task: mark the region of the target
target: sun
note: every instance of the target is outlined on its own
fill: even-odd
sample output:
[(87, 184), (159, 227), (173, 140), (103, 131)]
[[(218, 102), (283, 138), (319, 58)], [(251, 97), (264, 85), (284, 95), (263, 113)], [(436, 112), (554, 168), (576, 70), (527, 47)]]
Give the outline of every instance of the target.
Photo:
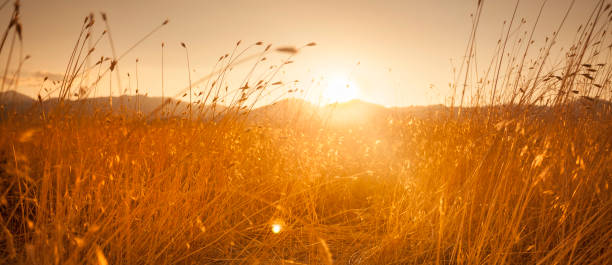
[(323, 98), (330, 103), (343, 102), (349, 101), (355, 99), (359, 96), (359, 88), (356, 83), (347, 78), (343, 77), (334, 77), (328, 81), (327, 86), (323, 92)]

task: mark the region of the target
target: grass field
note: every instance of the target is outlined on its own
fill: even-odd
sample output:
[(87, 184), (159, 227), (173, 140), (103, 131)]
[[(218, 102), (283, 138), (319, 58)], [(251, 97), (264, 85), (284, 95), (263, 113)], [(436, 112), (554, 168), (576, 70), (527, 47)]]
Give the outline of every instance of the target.
[[(0, 263), (33, 264), (609, 264), (612, 260), (612, 115), (610, 102), (610, 38), (599, 30), (609, 28), (609, 9), (601, 3), (594, 15), (603, 17), (577, 33), (576, 44), (557, 68), (548, 72), (545, 67), (547, 44), (534, 60), (527, 60), (526, 41), (511, 43), (514, 69), (493, 65), (482, 83), (472, 79), (469, 53), (454, 85), (457, 92), (452, 104), (427, 114), (387, 109), (369, 121), (342, 123), (311, 114), (305, 106), (292, 111), (291, 119), (275, 122), (273, 110), (271, 120), (249, 118), (257, 113), (247, 98), (258, 97), (258, 88), (247, 88), (215, 118), (184, 108), (175, 115), (143, 115), (100, 108), (82, 113), (69, 85), (57, 85), (63, 102), (41, 111), (42, 98), (31, 111), (14, 114), (6, 109), (0, 122)], [(65, 80), (74, 80), (87, 69), (77, 68), (82, 58), (76, 58)], [(211, 97), (192, 108), (207, 109), (217, 91), (213, 84)], [(19, 34), (14, 26), (6, 28), (9, 37)], [(103, 62), (111, 75), (114, 62)], [(475, 45), (472, 37), (467, 50)]]

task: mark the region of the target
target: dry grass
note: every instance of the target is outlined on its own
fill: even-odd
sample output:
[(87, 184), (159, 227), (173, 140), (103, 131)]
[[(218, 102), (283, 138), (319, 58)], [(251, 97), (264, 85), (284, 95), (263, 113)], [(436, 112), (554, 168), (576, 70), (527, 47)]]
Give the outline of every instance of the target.
[[(455, 87), (459, 95), (457, 105), (487, 106), (446, 110), (423, 118), (406, 113), (381, 118), (381, 123), (367, 126), (327, 124), (325, 120), (297, 119), (289, 123), (254, 124), (244, 117), (265, 91), (271, 90), (278, 67), (265, 72), (258, 81), (224, 93), (224, 76), (245, 51), (236, 51), (221, 57), (210, 78), (189, 85), (207, 82), (201, 94), (195, 91), (194, 120), (177, 117), (161, 119), (117, 112), (102, 110), (92, 113), (78, 113), (68, 101), (47, 112), (24, 115), (6, 115), (0, 123), (0, 228), (0, 263), (30, 264), (440, 264), (609, 264), (612, 259), (612, 192), (609, 187), (612, 173), (612, 112), (608, 103), (612, 70), (608, 64), (607, 35), (597, 31), (608, 26), (608, 8), (601, 2), (594, 13), (604, 21), (584, 28), (563, 64), (544, 75), (540, 68), (548, 56), (539, 56), (534, 68), (523, 60), (493, 62), (484, 83), (471, 79), (470, 59), (474, 56), (469, 48), (464, 66), (456, 73), (467, 86)], [(59, 89), (67, 96), (76, 77), (84, 72), (77, 51), (72, 69)], [(206, 106), (216, 106), (225, 97), (228, 107), (211, 120)], [(109, 62), (105, 76), (110, 74), (120, 57), (114, 56)], [(524, 51), (531, 45), (517, 40), (516, 52)], [(256, 55), (258, 65), (271, 47)], [(293, 55), (300, 49), (279, 48)], [(499, 45), (513, 45), (508, 40)]]

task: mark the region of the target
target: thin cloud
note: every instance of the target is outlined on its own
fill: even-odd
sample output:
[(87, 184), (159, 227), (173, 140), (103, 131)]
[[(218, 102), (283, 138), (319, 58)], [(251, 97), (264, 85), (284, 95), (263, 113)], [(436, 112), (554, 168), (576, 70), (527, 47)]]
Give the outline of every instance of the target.
[(16, 90), (21, 93), (24, 93), (28, 95), (33, 97), (42, 92), (54, 90), (50, 88), (55, 84), (63, 79), (63, 74), (54, 72), (46, 71), (33, 71), (31, 72), (22, 72), (17, 78), (12, 74), (8, 75), (4, 78), (0, 78), (0, 83), (4, 82), (3, 90)]
[(28, 77), (35, 78), (39, 78), (43, 80), (45, 79), (43, 78), (48, 78), (48, 80), (55, 81), (61, 81), (63, 78), (63, 74), (59, 73), (50, 72), (46, 71), (37, 71), (33, 72), (30, 72), (28, 76)]

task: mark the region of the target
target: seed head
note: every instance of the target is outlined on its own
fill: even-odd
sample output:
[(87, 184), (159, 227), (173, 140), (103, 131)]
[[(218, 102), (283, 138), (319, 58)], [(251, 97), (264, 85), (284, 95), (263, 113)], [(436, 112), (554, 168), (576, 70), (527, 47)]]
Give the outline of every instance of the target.
[(284, 53), (295, 54), (298, 52), (298, 49), (292, 46), (283, 46), (285, 47), (280, 47), (276, 49), (276, 51)]

